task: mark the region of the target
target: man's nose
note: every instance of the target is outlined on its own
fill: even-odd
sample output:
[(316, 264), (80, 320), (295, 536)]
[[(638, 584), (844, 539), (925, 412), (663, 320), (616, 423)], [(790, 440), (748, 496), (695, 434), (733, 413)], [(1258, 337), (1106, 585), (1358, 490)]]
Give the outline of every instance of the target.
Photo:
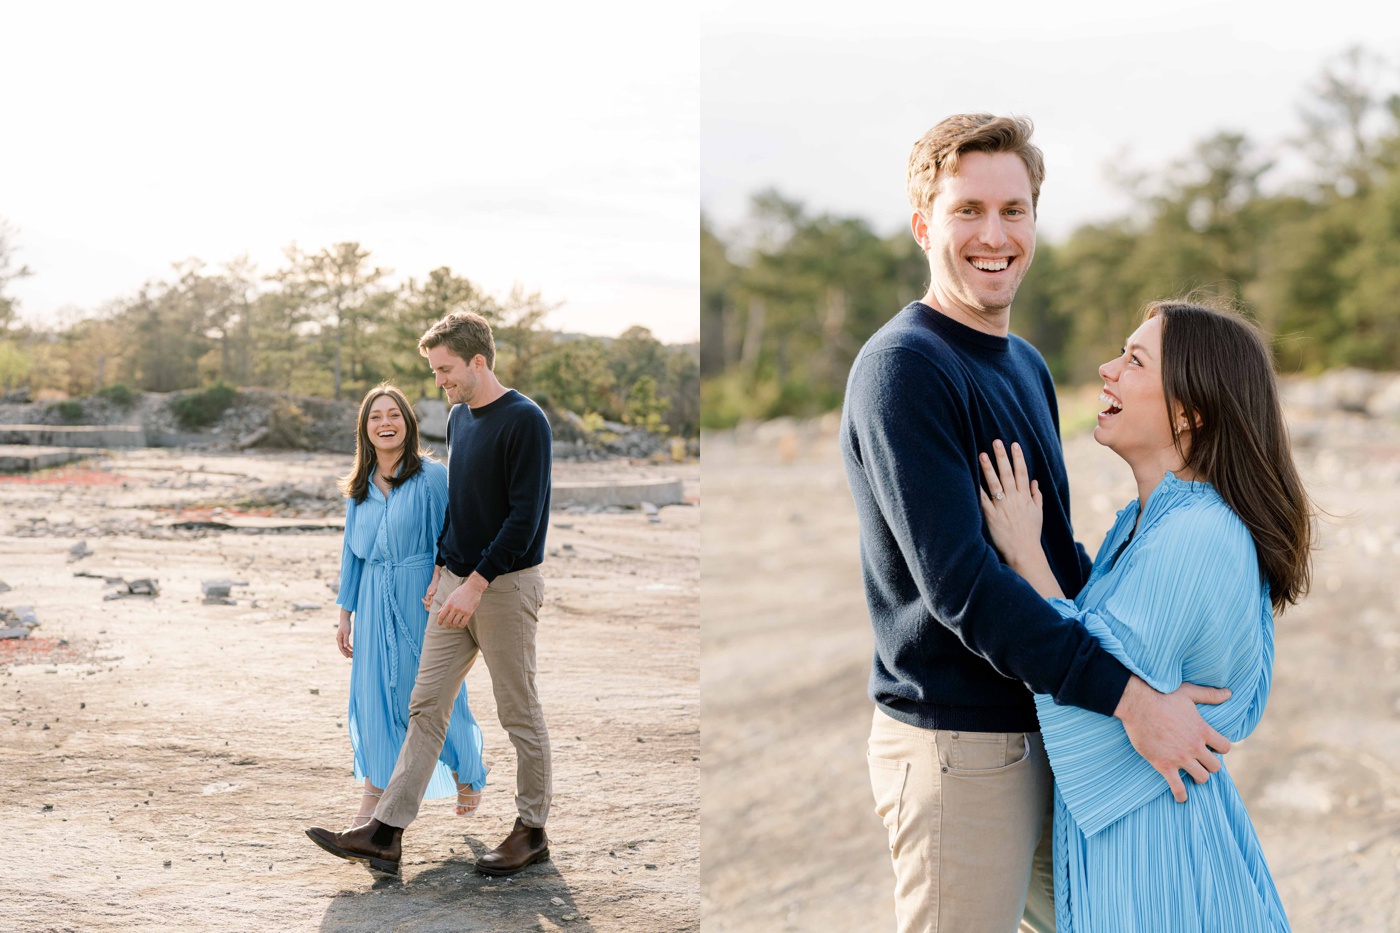
[(1006, 239), (1003, 221), (999, 214), (992, 212), (986, 215), (979, 232), (979, 240), (982, 245), (995, 248), (1005, 244)]

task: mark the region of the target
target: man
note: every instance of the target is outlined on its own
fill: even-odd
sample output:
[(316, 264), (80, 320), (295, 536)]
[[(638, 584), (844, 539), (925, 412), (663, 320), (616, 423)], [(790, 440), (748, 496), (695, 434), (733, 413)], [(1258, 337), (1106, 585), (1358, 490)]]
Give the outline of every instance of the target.
[(411, 697), (408, 731), (394, 771), (369, 824), (339, 834), (315, 827), (307, 835), (332, 853), (397, 875), (401, 852), (401, 831), (414, 819), (440, 753), (455, 696), (480, 650), (490, 671), (500, 724), (509, 734), (517, 756), (517, 821), (505, 841), (476, 861), (479, 872), (507, 876), (549, 856), (545, 825), (552, 795), (549, 739), (535, 685), (535, 636), (544, 583), (539, 569), (544, 553), (551, 487), (551, 433), (546, 416), (528, 397), (501, 385), (494, 372), (495, 346), (488, 322), (478, 314), (456, 311), (435, 324), (422, 337), (418, 345), (453, 406), (448, 422), (449, 502), (433, 580), (427, 594), (430, 610), (417, 679)]
[(982, 526), (976, 457), (1017, 441), (1044, 496), (1043, 543), (1065, 593), (1075, 595), (1087, 580), (1091, 561), (1073, 538), (1053, 382), (1038, 352), (1008, 331), (1011, 301), (1034, 255), (1036, 206), (1045, 168), (1028, 120), (979, 114), (951, 116), (930, 130), (913, 148), (908, 173), (912, 232), (928, 256), (932, 283), (922, 301), (910, 304), (871, 338), (858, 355), (849, 377), (841, 434), (843, 456), (860, 523), (863, 574), (876, 643), (869, 693), (876, 704), (868, 760), (878, 812), (887, 826), (896, 877), (896, 913), (901, 931), (1054, 930), (1050, 854), (1051, 775), (1039, 732), (1031, 691), (1121, 720), (1137, 749), (1166, 778), (1178, 802), (1186, 799), (1179, 768), (1200, 784), (1221, 765), (1211, 750), (1228, 751), (1229, 743), (1205, 723), (1193, 704), (1223, 702), (1229, 693), (1187, 684), (1171, 695), (1159, 694), (1121, 665), (1078, 622), (1066, 621), (1000, 560)]

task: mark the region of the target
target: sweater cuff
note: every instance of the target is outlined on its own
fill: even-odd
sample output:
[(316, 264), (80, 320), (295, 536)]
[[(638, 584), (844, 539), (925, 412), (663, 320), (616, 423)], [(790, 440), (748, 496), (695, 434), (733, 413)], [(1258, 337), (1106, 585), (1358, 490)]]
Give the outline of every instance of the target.
[(1060, 694), (1054, 701), (1060, 704), (1076, 706), (1105, 716), (1112, 717), (1131, 676), (1129, 670), (1094, 640), (1092, 651), (1066, 680)]

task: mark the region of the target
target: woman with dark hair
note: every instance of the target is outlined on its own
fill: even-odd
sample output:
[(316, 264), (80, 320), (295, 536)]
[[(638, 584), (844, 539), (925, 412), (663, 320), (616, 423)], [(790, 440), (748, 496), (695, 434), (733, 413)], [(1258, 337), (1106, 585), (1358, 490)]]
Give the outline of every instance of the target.
[[(1261, 718), (1272, 678), (1273, 615), (1308, 591), (1312, 544), (1310, 503), (1293, 463), (1269, 353), (1257, 330), (1233, 312), (1170, 300), (1151, 304), (1120, 357), (1099, 367), (1104, 386), (1095, 439), (1122, 457), (1133, 471), (1139, 496), (1118, 513), (1084, 588), (1073, 601), (1065, 599), (1040, 546), (1040, 494), (1017, 444), (982, 455), (983, 507), (989, 533), (1002, 558), (1068, 618), (1079, 619), (1128, 670), (1167, 694), (1186, 682), (1230, 689), (1228, 702), (1199, 708), (1208, 723), (1233, 743), (1249, 735)], [(1055, 777), (1053, 848), (1058, 933), (1149, 931), (1274, 931), (1290, 929), (1254, 829), (1225, 767), (1209, 777), (1199, 765), (1187, 801), (1178, 804), (1159, 773), (1135, 751), (1120, 721), (1035, 696), (1043, 737)]]
[[(354, 754), (354, 775), (365, 782), (360, 807), (351, 827), (362, 825), (372, 817), (380, 794), (391, 778), (407, 730), (410, 696), (415, 683), (427, 620), (427, 607), (438, 581), (437, 546), (447, 506), (447, 467), (421, 453), (416, 415), (399, 389), (383, 383), (367, 392), (359, 411), (354, 470), (340, 482), (347, 508), (338, 605), (342, 615), (335, 640), (343, 656), (352, 659), (348, 728)], [(487, 773), (482, 761), (482, 734), (469, 708), (464, 684), (454, 704), (441, 757), (425, 793), (425, 798), (456, 796), (458, 816), (476, 810)]]

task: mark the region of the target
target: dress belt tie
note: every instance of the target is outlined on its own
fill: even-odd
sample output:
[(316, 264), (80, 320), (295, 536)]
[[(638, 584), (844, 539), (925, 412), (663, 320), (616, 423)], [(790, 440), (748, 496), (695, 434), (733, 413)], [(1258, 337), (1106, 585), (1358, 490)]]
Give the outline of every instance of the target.
[(382, 576), (380, 588), (383, 617), (389, 622), (385, 628), (387, 639), (390, 671), (388, 685), (391, 690), (397, 687), (398, 661), (398, 640), (400, 634), (408, 638), (410, 634), (398, 603), (393, 571), (401, 569), (413, 569), (431, 567), (435, 562), (435, 553), (428, 552), (398, 562), (376, 557), (370, 560), (370, 566), (381, 569)]

